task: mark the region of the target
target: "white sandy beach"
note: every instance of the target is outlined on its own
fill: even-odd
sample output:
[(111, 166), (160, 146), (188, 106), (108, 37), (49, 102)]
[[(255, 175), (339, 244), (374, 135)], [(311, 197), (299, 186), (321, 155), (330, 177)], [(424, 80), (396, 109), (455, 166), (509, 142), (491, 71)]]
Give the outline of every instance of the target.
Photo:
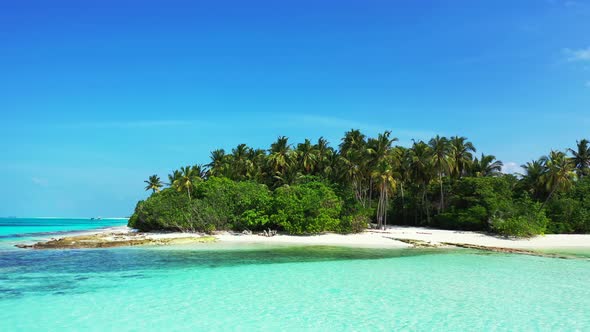
[[(319, 235), (303, 236), (296, 236), (280, 234), (270, 237), (253, 234), (249, 235), (231, 232), (221, 232), (214, 235), (219, 242), (234, 243), (253, 243), (315, 245), (328, 245), (370, 247), (403, 248), (413, 246), (395, 239), (419, 240), (435, 245), (447, 242), (483, 246), (522, 249), (559, 249), (590, 248), (590, 234), (552, 234), (526, 239), (508, 239), (477, 232), (445, 230), (415, 227), (389, 226), (387, 230), (367, 230), (361, 233), (344, 235), (331, 233)], [(172, 232), (174, 233), (142, 233), (143, 237), (155, 240), (164, 239), (199, 237), (204, 234), (192, 233)], [(133, 232), (129, 227), (115, 227), (88, 233), (111, 233), (121, 235), (122, 233)]]
[(393, 238), (424, 241), (436, 245), (446, 242), (468, 244), (483, 246), (522, 249), (590, 248), (590, 235), (560, 234), (540, 236), (529, 239), (507, 239), (476, 232), (444, 230), (415, 227), (390, 226), (386, 231), (370, 230), (356, 234), (343, 235), (337, 234), (328, 234), (309, 236), (300, 236), (278, 235), (271, 237), (267, 237), (256, 235), (248, 235), (224, 233), (215, 236), (220, 242), (261, 243), (282, 243), (312, 245), (338, 245), (372, 247), (386, 247), (397, 248), (410, 247), (411, 245), (393, 239)]

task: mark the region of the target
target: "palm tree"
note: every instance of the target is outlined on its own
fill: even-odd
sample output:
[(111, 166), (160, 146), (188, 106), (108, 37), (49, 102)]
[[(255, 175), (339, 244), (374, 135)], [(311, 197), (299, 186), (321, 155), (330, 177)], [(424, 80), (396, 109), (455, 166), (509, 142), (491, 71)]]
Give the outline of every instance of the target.
[(232, 161), (231, 168), (234, 181), (235, 180), (243, 180), (247, 178), (252, 169), (252, 164), (250, 158), (251, 153), (252, 149), (245, 144), (239, 144), (236, 148), (232, 149)]
[(572, 159), (576, 169), (579, 179), (585, 176), (590, 175), (590, 143), (587, 139), (583, 139), (577, 142), (577, 150), (569, 149), (567, 150), (573, 155)]
[(146, 191), (151, 190), (152, 190), (153, 193), (157, 192), (161, 191), (160, 190), (163, 186), (163, 184), (160, 179), (157, 175), (151, 175), (148, 180), (144, 181), (147, 185), (145, 188)]
[(502, 169), (503, 165), (502, 161), (496, 160), (496, 157), (492, 155), (486, 155), (482, 153), (481, 159), (475, 158), (473, 165), (473, 174), (477, 177), (498, 176), (502, 174)]
[(397, 185), (396, 176), (394, 169), (394, 163), (390, 154), (378, 162), (378, 164), (372, 169), (371, 175), (375, 182), (375, 183), (379, 190), (379, 197), (377, 209), (377, 219), (378, 227), (385, 230), (387, 223), (387, 213), (389, 200), (389, 196), (394, 193)]
[(292, 161), (292, 151), (288, 142), (288, 137), (282, 136), (277, 139), (277, 141), (271, 144), (271, 148), (269, 150), (268, 162), (271, 169), (276, 176), (283, 176), (286, 170), (290, 165)]
[(331, 167), (330, 160), (335, 153), (334, 149), (330, 147), (328, 141), (322, 137), (320, 137), (317, 142), (314, 146), (314, 151), (315, 149), (317, 157), (316, 170), (316, 174), (327, 178), (332, 170)]
[(266, 167), (267, 162), (266, 161), (267, 156), (265, 150), (261, 149), (251, 149), (250, 152), (249, 157), (250, 171), (248, 175), (248, 179), (254, 179), (259, 182), (263, 183), (267, 174)]
[(434, 167), (438, 173), (440, 188), (440, 195), (439, 212), (444, 211), (444, 202), (443, 179), (443, 175), (450, 173), (453, 166), (452, 161), (450, 157), (450, 147), (448, 139), (445, 137), (441, 137), (437, 135), (428, 142), (432, 150), (432, 162)]
[(198, 170), (193, 167), (189, 166), (184, 166), (186, 167), (181, 167), (180, 172), (181, 173), (180, 177), (173, 182), (173, 186), (179, 191), (186, 190), (190, 201), (191, 198), (191, 191), (193, 186), (195, 182), (202, 180), (200, 174), (196, 174)]
[(168, 175), (168, 181), (167, 185), (172, 186), (173, 186), (173, 184), (176, 180), (180, 179), (180, 178), (182, 174), (179, 170), (174, 170), (173, 173), (169, 174)]
[(204, 180), (207, 178), (208, 170), (205, 165), (199, 164), (197, 164), (192, 166), (192, 171), (195, 177), (199, 180)]
[(469, 168), (471, 165), (473, 157), (472, 153), (476, 152), (474, 145), (468, 141), (466, 137), (453, 136), (450, 140), (451, 152), (453, 168), (451, 173), (457, 178), (461, 178)]
[(337, 152), (332, 149), (330, 149), (327, 155), (323, 166), (321, 171), (324, 176), (331, 181), (335, 183), (341, 183), (345, 182), (346, 166), (346, 159), (344, 158)]
[(422, 195), (421, 199), (423, 211), (426, 213), (427, 223), (430, 224), (430, 214), (429, 203), (427, 206), (427, 191), (434, 175), (434, 169), (432, 161), (432, 150), (429, 145), (422, 141), (414, 142), (409, 152), (410, 164), (410, 178), (420, 187), (422, 187)]
[(367, 207), (367, 201), (368, 187), (366, 186), (367, 168), (366, 159), (363, 157), (367, 151), (361, 150), (356, 150), (350, 149), (344, 155), (340, 155), (340, 164), (342, 168), (343, 178), (352, 188), (356, 199), (363, 207)]
[(558, 151), (551, 151), (549, 155), (541, 158), (541, 161), (545, 163), (546, 171), (543, 175), (543, 181), (546, 185), (546, 189), (548, 190), (549, 194), (540, 208), (542, 209), (556, 191), (569, 190), (573, 184), (575, 177), (575, 169), (574, 165), (564, 152)]
[(367, 143), (364, 135), (358, 130), (352, 129), (344, 134), (340, 146), (340, 151), (341, 161), (346, 177), (351, 185), (355, 194), (357, 201), (364, 207), (366, 207), (369, 189), (370, 187), (370, 172), (368, 166), (366, 155), (367, 155)]
[(218, 149), (211, 152), (210, 156), (211, 162), (207, 166), (209, 167), (211, 176), (222, 176), (225, 174), (227, 166), (227, 157), (224, 149)]
[(372, 175), (373, 171), (377, 168), (380, 163), (386, 159), (389, 159), (392, 148), (392, 143), (398, 140), (395, 138), (390, 138), (391, 132), (386, 130), (384, 133), (380, 133), (377, 138), (372, 138), (368, 139), (367, 144), (367, 160), (366, 162), (368, 170), (371, 174), (370, 173), (369, 194), (369, 199), (372, 200), (373, 184), (374, 176)]
[(529, 192), (534, 197), (538, 199), (543, 196), (545, 189), (545, 184), (543, 183), (544, 175), (547, 170), (542, 160), (534, 160), (520, 166), (525, 170), (525, 174), (521, 174), (522, 178), (522, 182), (524, 186)]
[(360, 150), (365, 148), (366, 144), (366, 139), (365, 141), (366, 136), (359, 131), (361, 130), (355, 129), (351, 129), (350, 131), (346, 132), (339, 147), (341, 154), (346, 155), (349, 151), (354, 150)]
[(376, 164), (387, 158), (392, 148), (392, 143), (398, 140), (395, 138), (390, 138), (391, 131), (386, 131), (383, 133), (379, 134), (377, 138), (375, 139), (372, 138), (368, 140), (367, 145), (367, 152), (370, 157), (372, 163)]
[(299, 163), (305, 173), (306, 174), (310, 174), (315, 168), (318, 162), (318, 152), (315, 148), (311, 143), (310, 139), (305, 139), (304, 143), (297, 144), (297, 150), (296, 150)]
[(273, 178), (275, 182), (275, 187), (279, 187), (285, 185), (291, 185), (295, 184), (303, 177), (294, 164), (289, 164), (291, 165), (287, 167), (282, 174), (277, 173)]
[(405, 148), (400, 146), (396, 146), (394, 150), (395, 157), (398, 161), (397, 170), (398, 168), (399, 182), (398, 180), (402, 202), (402, 215), (404, 222), (406, 221), (405, 198), (405, 192), (404, 188), (406, 183), (410, 181), (411, 167), (411, 156), (410, 149)]

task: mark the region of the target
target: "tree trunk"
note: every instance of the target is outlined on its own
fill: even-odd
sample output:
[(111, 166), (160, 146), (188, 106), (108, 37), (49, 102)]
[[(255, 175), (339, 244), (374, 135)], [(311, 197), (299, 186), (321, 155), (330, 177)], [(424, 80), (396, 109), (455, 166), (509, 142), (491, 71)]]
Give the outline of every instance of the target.
[(377, 203), (377, 228), (381, 229), (381, 195), (379, 195), (379, 201)]
[(442, 172), (439, 172), (440, 189), (441, 199), (440, 197), (439, 213), (443, 211), (444, 211), (444, 196), (443, 187), (442, 176)]
[(406, 222), (405, 203), (404, 194), (404, 190), (403, 183), (400, 183), (401, 194), (402, 202), (402, 218), (404, 222), (404, 225)]
[(370, 179), (369, 184), (369, 202), (371, 202), (372, 198), (372, 190), (373, 188), (372, 186), (373, 182), (372, 184), (372, 179)]
[(383, 229), (386, 230), (387, 222), (387, 215), (388, 197), (387, 190), (385, 190), (384, 207), (384, 222)]
[(427, 223), (430, 227), (430, 215), (429, 206), (426, 205), (426, 185), (425, 185), (423, 193), (423, 200), (424, 208), (426, 215), (427, 219)]
[(556, 190), (557, 186), (555, 186), (550, 193), (545, 201), (544, 201), (539, 210), (540, 212), (543, 209), (546, 204), (550, 199)]

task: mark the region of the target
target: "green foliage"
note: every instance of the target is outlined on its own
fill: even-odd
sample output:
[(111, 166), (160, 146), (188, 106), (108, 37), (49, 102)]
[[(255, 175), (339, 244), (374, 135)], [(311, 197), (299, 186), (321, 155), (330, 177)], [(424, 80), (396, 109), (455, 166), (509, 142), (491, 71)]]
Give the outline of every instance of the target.
[(547, 230), (552, 233), (590, 233), (590, 177), (584, 177), (575, 184), (571, 191), (562, 194), (550, 201), (546, 206), (547, 214), (551, 220)]
[(159, 229), (196, 231), (281, 229), (293, 234), (315, 233), (328, 231), (347, 232), (361, 231), (371, 222), (381, 226), (391, 223), (456, 229), (498, 232), (502, 234), (524, 236), (544, 232), (590, 233), (590, 142), (581, 139), (575, 148), (564, 151), (552, 151), (547, 155), (523, 165), (523, 176), (502, 175), (502, 163), (492, 155), (483, 154), (465, 137), (436, 137), (429, 141), (414, 141), (411, 147), (394, 146), (395, 139), (388, 130), (374, 137), (368, 137), (355, 128), (345, 133), (337, 148), (332, 148), (323, 137), (314, 142), (308, 139), (298, 144), (281, 135), (268, 149), (255, 149), (241, 143), (228, 153), (221, 149), (211, 152), (211, 162), (206, 166), (197, 165), (183, 167), (168, 175), (168, 184), (172, 189), (159, 190), (164, 185), (157, 175), (150, 176), (144, 189), (153, 191), (152, 197), (138, 203), (128, 225), (143, 230)]
[(445, 229), (476, 230), (485, 230), (487, 227), (487, 221), (489, 217), (489, 212), (483, 205), (475, 205), (465, 209), (456, 209), (454, 208), (447, 212), (441, 213), (436, 216), (436, 226)]
[(450, 198), (450, 207), (446, 212), (438, 214), (435, 219), (435, 226), (451, 229), (474, 230), (489, 230), (489, 222), (493, 216), (501, 216), (512, 209), (512, 195), (510, 179), (505, 177), (481, 177), (479, 178), (463, 178), (456, 183), (453, 188), (453, 194)]
[(150, 196), (147, 200), (138, 202), (134, 213), (130, 219), (128, 225), (141, 231), (147, 231), (155, 229), (172, 230), (178, 230), (190, 220), (190, 202), (186, 194), (180, 193), (175, 190), (169, 188), (161, 191)]
[(215, 225), (217, 229), (233, 229), (240, 230), (247, 229), (254, 230), (261, 229), (266, 226), (269, 220), (268, 215), (269, 213), (268, 208), (271, 203), (271, 197), (269, 189), (264, 185), (253, 182), (239, 182), (230, 180), (226, 178), (217, 178), (213, 177), (197, 186), (197, 197), (203, 201), (204, 206), (200, 208), (210, 211), (210, 220), (204, 220), (205, 223), (211, 223)]
[(329, 231), (338, 231), (340, 224), (339, 219), (342, 207), (342, 200), (338, 198), (332, 189), (320, 182), (309, 182), (304, 184), (291, 186), (284, 186), (275, 190), (273, 204), (273, 213), (270, 220), (275, 224), (280, 226), (290, 234), (300, 234), (319, 233)]
[(211, 178), (207, 181), (198, 183), (196, 188), (197, 196), (190, 200), (186, 194), (170, 189), (166, 189), (149, 197), (146, 201), (139, 202), (129, 222), (129, 226), (143, 231), (147, 231), (156, 229), (211, 232), (215, 230), (234, 229), (259, 229), (269, 222), (267, 210), (271, 202), (270, 191), (263, 185), (250, 182), (237, 182), (222, 178)]
[(340, 223), (340, 228), (339, 233), (356, 233), (361, 232), (367, 228), (371, 220), (370, 215), (366, 210), (363, 212), (359, 212), (355, 214), (351, 215), (346, 215), (342, 216)]
[(544, 234), (548, 224), (549, 220), (546, 216), (544, 211), (541, 207), (541, 203), (533, 202), (530, 198), (526, 197), (517, 201), (516, 201), (512, 210), (503, 217), (497, 216), (493, 216), (491, 225), (493, 231), (501, 235), (519, 237), (529, 237)]
[(331, 231), (338, 232), (349, 232), (358, 231), (367, 225), (367, 216), (360, 214), (345, 216), (345, 224), (341, 225), (340, 220), (343, 203), (330, 187), (323, 183), (311, 181), (300, 185), (279, 187), (272, 196), (267, 186), (251, 182), (238, 182), (223, 178), (212, 178), (197, 184), (194, 197), (190, 201), (187, 194), (170, 189), (166, 189), (138, 203), (135, 212), (129, 222), (129, 226), (144, 231), (159, 229), (210, 232), (227, 229), (240, 230), (244, 229), (257, 230), (279, 227), (292, 234), (305, 234)]

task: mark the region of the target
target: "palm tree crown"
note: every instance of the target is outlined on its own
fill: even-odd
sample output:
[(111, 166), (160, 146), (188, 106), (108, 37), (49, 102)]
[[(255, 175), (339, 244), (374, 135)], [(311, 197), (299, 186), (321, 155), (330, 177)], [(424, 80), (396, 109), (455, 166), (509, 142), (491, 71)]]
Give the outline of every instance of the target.
[(455, 136), (450, 139), (451, 158), (453, 167), (451, 171), (452, 175), (456, 178), (460, 178), (465, 175), (467, 171), (472, 164), (473, 160), (473, 155), (471, 154), (476, 152), (475, 146), (464, 137)]
[(564, 152), (558, 151), (551, 151), (549, 155), (541, 158), (541, 160), (544, 164), (546, 170), (541, 177), (542, 182), (544, 183), (549, 194), (543, 204), (544, 206), (556, 191), (568, 190), (572, 185), (575, 178), (575, 169), (574, 165)]
[(572, 160), (576, 169), (577, 174), (581, 178), (585, 176), (590, 175), (590, 143), (587, 139), (583, 139), (577, 142), (577, 146), (576, 150), (570, 149), (567, 150), (573, 155)]
[(450, 174), (453, 167), (453, 163), (450, 157), (451, 147), (447, 138), (438, 135), (430, 140), (429, 144), (431, 148), (432, 152), (432, 161), (433, 167), (437, 170), (439, 179), (440, 189), (440, 196), (439, 211), (444, 211), (444, 201), (443, 178), (443, 174)]
[(482, 153), (481, 157), (480, 159), (476, 158), (474, 159), (472, 169), (473, 167), (473, 173), (476, 177), (499, 176), (502, 174), (503, 161), (496, 160), (496, 157), (492, 155), (486, 155)]
[(145, 188), (146, 191), (151, 190), (152, 190), (153, 193), (157, 192), (161, 191), (160, 190), (163, 186), (163, 184), (160, 179), (157, 175), (153, 175), (148, 178), (148, 180), (144, 181), (147, 185)]

